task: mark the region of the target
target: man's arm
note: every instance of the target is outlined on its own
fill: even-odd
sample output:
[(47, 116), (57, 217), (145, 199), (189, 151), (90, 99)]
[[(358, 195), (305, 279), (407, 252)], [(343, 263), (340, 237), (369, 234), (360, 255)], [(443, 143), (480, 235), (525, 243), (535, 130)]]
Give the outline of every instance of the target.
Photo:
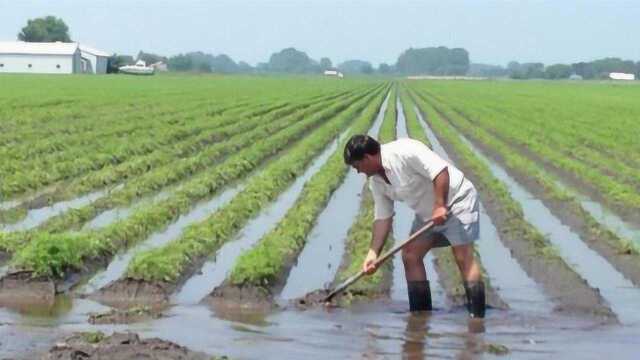
[(432, 218), (435, 225), (441, 225), (446, 221), (447, 217), (447, 203), (449, 187), (449, 175), (446, 167), (433, 179), (434, 193), (434, 202), (432, 212)]
[(393, 216), (386, 219), (375, 220), (373, 224), (371, 245), (367, 255), (363, 264), (363, 270), (368, 274), (372, 274), (378, 269), (373, 266), (373, 262), (376, 260), (382, 249), (391, 230), (393, 222)]

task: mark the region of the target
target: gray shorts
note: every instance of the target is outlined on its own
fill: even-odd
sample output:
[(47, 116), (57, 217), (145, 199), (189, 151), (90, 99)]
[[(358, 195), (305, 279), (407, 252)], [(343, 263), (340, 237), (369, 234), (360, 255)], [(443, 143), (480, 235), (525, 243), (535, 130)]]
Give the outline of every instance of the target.
[[(433, 242), (432, 247), (443, 247), (470, 244), (479, 239), (480, 232), (479, 213), (479, 203), (475, 189), (464, 202), (469, 205), (462, 210), (450, 215), (444, 224), (434, 226), (418, 237), (417, 241), (426, 241)], [(411, 235), (427, 224), (420, 217), (416, 216), (412, 224)]]

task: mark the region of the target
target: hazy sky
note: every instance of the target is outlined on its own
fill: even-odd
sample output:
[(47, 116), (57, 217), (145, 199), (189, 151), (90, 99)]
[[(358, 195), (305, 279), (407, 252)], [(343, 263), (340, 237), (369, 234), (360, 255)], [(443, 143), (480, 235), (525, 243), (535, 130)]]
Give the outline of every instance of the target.
[(512, 59), (522, 62), (539, 61), (548, 64), (559, 62), (573, 62), (611, 56), (640, 61), (640, 1), (589, 1), (567, 0), (533, 1), (469, 1), (339, 0), (244, 0), (228, 1), (165, 0), (143, 1), (0, 0), (0, 41), (13, 40), (29, 18), (51, 15), (61, 17), (70, 28), (72, 39), (100, 49), (119, 53), (135, 55), (139, 50), (167, 55), (196, 50), (217, 54), (226, 53), (236, 61), (243, 60), (253, 64), (267, 60), (273, 52), (292, 46), (304, 51), (313, 58), (328, 57), (335, 63), (350, 59), (365, 59), (376, 65), (381, 62), (394, 63), (401, 52), (408, 47), (444, 46), (466, 48), (470, 53), (471, 61), (504, 65)]

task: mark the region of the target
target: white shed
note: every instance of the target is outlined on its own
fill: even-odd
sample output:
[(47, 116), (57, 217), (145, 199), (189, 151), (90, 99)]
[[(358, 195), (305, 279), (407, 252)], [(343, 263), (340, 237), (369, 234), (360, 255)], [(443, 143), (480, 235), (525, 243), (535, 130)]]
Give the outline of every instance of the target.
[(57, 42), (47, 43), (25, 42), (0, 42), (0, 73), (33, 73), (56, 74), (89, 73), (106, 73), (107, 61), (110, 54), (75, 43), (67, 43)]
[(82, 72), (84, 73), (105, 74), (107, 71), (107, 67), (108, 59), (112, 54), (99, 50), (80, 44), (79, 46), (81, 54), (83, 67)]

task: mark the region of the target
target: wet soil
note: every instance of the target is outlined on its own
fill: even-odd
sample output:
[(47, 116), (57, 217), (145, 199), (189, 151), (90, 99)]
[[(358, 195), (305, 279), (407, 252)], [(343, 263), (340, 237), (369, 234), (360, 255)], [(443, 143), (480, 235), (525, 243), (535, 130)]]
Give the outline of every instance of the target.
[(109, 311), (100, 313), (90, 313), (88, 321), (91, 324), (127, 324), (147, 321), (160, 318), (163, 316), (162, 312), (162, 308), (157, 308), (146, 306), (138, 306), (126, 309), (113, 309)]
[[(53, 360), (109, 359), (116, 360), (144, 359), (171, 360), (211, 360), (212, 356), (199, 352), (195, 352), (174, 343), (156, 338), (142, 339), (135, 333), (115, 333), (110, 336), (106, 337), (101, 332), (96, 333), (78, 333), (55, 345), (41, 359)], [(227, 357), (213, 357), (213, 359), (224, 359)]]
[(333, 297), (330, 302), (324, 302), (325, 298), (330, 294), (330, 290), (326, 290), (322, 289), (311, 292), (300, 298), (291, 300), (290, 303), (294, 305), (296, 308), (304, 310), (315, 306), (328, 306), (326, 307), (336, 306), (338, 297), (340, 296), (339, 294)]
[(0, 279), (0, 304), (7, 304), (32, 303), (36, 304), (43, 303), (52, 303), (55, 301), (56, 289), (56, 284), (51, 280), (45, 277), (34, 277), (31, 271), (18, 271), (9, 273)]
[(261, 287), (249, 286), (244, 287), (240, 286), (230, 285), (225, 282), (214, 290), (202, 301), (212, 306), (224, 306), (228, 308), (249, 309), (274, 309), (278, 307), (274, 300), (273, 296), (269, 289)]
[[(565, 262), (558, 258), (541, 256), (539, 250), (528, 238), (527, 229), (521, 227), (513, 228), (509, 224), (510, 215), (499, 199), (491, 194), (476, 175), (469, 169), (465, 169), (464, 161), (459, 157), (454, 149), (445, 139), (439, 138), (441, 144), (454, 161), (475, 185), (490, 217), (500, 231), (500, 239), (529, 276), (543, 286), (544, 290), (554, 299), (554, 311), (572, 314), (582, 315), (587, 314), (600, 319), (605, 322), (617, 322), (617, 318), (610, 308), (606, 305), (598, 290), (590, 287), (587, 282), (568, 266)], [(468, 139), (482, 151), (496, 157), (499, 163), (503, 160), (498, 154), (492, 153), (484, 144)], [(440, 117), (456, 128), (444, 114), (439, 113)]]
[(88, 297), (101, 303), (118, 308), (124, 309), (136, 306), (142, 306), (149, 305), (160, 306), (169, 303), (169, 295), (173, 286), (166, 283), (150, 282), (129, 278), (126, 278), (117, 280), (89, 295)]

